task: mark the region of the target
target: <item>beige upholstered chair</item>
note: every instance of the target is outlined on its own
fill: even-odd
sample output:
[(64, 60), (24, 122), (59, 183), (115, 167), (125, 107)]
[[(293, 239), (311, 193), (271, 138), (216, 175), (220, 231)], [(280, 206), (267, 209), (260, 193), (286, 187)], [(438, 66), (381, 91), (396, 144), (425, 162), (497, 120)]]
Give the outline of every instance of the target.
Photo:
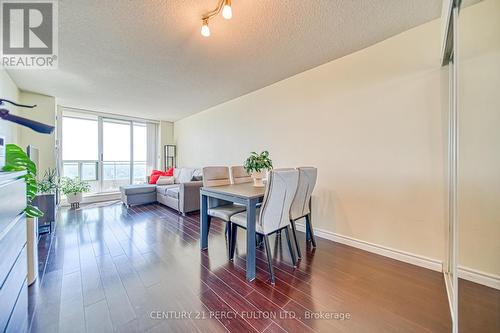
[[(256, 233), (263, 236), (267, 256), (269, 271), (272, 283), (275, 284), (275, 279), (268, 237), (271, 234), (284, 229), (286, 235), (291, 258), (295, 268), (296, 262), (295, 254), (291, 242), (289, 229), (290, 223), (290, 218), (289, 213), (292, 202), (297, 189), (299, 172), (294, 169), (275, 169), (270, 172), (263, 200), (262, 205), (257, 211), (256, 216)], [(233, 215), (230, 219), (232, 223), (232, 228), (230, 244), (230, 259), (233, 259), (237, 235), (237, 227), (246, 228), (247, 211)]]
[(295, 222), (297, 219), (305, 218), (306, 222), (306, 240), (311, 242), (314, 248), (316, 244), (312, 226), (310, 205), (311, 197), (317, 178), (317, 168), (311, 167), (299, 167), (298, 170), (299, 174), (298, 187), (291, 206), (290, 213), (290, 219), (293, 236), (297, 251), (298, 258), (301, 258), (301, 254), (300, 247), (297, 240)]
[(231, 179), (233, 184), (237, 184), (246, 183), (252, 182), (253, 180), (250, 174), (245, 170), (243, 166), (232, 166), (231, 169)]
[[(214, 198), (209, 198), (208, 207), (208, 217), (209, 215), (208, 225), (210, 230), (211, 217), (216, 217), (226, 222), (227, 222), (226, 229), (226, 233), (229, 240), (230, 222), (230, 217), (235, 214), (246, 210), (246, 207), (235, 205), (231, 202), (226, 201)], [(204, 167), (202, 171), (203, 177), (203, 187), (217, 186), (230, 185), (231, 183), (229, 173), (229, 168), (224, 166), (214, 166), (210, 167)]]

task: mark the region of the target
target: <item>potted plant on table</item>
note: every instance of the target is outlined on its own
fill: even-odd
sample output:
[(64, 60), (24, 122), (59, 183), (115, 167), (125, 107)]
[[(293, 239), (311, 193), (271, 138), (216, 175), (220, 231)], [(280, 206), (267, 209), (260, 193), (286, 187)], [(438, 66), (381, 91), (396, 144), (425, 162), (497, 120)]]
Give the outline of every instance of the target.
[(247, 173), (251, 174), (254, 181), (254, 187), (264, 187), (263, 178), (263, 171), (273, 169), (272, 161), (269, 157), (269, 151), (264, 151), (258, 155), (256, 152), (251, 152), (250, 156), (245, 160), (244, 167)]
[(43, 212), (32, 204), (37, 192), (37, 182), (36, 177), (37, 169), (35, 164), (20, 147), (14, 144), (6, 144), (5, 165), (2, 170), (9, 172), (22, 171), (26, 171), (26, 173), (23, 177), (26, 184), (26, 197), (27, 205), (24, 211), (26, 216), (27, 228), (27, 245), (28, 267), (28, 285), (30, 285), (36, 280), (38, 271), (37, 229), (38, 223), (38, 218), (43, 216)]
[(78, 208), (81, 201), (82, 201), (84, 192), (90, 192), (90, 185), (88, 182), (80, 180), (78, 177), (72, 178), (64, 177), (66, 178), (62, 178), (61, 185), (61, 190), (66, 196), (67, 200), (70, 204), (72, 208)]
[(56, 191), (59, 187), (59, 178), (55, 169), (49, 169), (44, 173), (44, 177), (38, 182), (38, 193), (34, 201), (39, 209), (44, 213), (43, 217), (39, 218), (39, 228), (44, 225), (48, 225), (50, 230), (51, 223), (55, 221), (56, 195)]

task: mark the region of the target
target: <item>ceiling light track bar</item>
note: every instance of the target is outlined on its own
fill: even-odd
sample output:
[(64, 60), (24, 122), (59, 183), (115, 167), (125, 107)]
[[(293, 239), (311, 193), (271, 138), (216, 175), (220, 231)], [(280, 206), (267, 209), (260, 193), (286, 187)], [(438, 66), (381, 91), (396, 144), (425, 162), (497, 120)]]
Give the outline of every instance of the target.
[(207, 37), (211, 36), (210, 35), (210, 30), (208, 24), (209, 20), (217, 15), (222, 12), (222, 16), (226, 19), (231, 19), (232, 15), (231, 0), (219, 0), (218, 4), (216, 8), (210, 12), (202, 16), (202, 25), (201, 32), (202, 36)]
[[(220, 0), (216, 8), (210, 12), (204, 15), (202, 18), (203, 21), (206, 21), (219, 14), (223, 8), (226, 3), (226, 0)], [(230, 6), (230, 2), (229, 0), (229, 4)]]

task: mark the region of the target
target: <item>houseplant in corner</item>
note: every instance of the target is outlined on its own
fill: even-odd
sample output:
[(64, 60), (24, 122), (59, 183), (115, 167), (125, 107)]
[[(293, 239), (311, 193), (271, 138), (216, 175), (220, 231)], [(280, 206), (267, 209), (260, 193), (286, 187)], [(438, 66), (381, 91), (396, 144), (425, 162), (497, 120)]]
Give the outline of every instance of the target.
[(272, 169), (273, 167), (271, 159), (269, 157), (269, 151), (264, 151), (258, 155), (256, 152), (251, 152), (250, 156), (245, 160), (244, 167), (247, 173), (251, 174), (254, 181), (254, 187), (264, 187), (263, 178), (263, 171)]
[(12, 144), (6, 144), (5, 165), (2, 170), (9, 172), (22, 171), (26, 171), (26, 173), (23, 177), (26, 183), (26, 193), (27, 205), (24, 211), (27, 219), (27, 243), (28, 265), (28, 286), (36, 280), (38, 271), (38, 260), (37, 237), (37, 232), (38, 218), (43, 216), (43, 212), (31, 204), (37, 193), (36, 166), (19, 146)]
[(89, 192), (90, 188), (90, 184), (88, 182), (80, 180), (78, 177), (72, 178), (64, 177), (61, 181), (61, 190), (66, 197), (69, 204), (71, 204), (71, 207), (75, 208), (79, 207), (79, 203), (82, 201), (84, 192)]
[(38, 182), (38, 193), (35, 199), (36, 206), (44, 213), (43, 217), (39, 218), (39, 227), (49, 227), (49, 233), (51, 229), (51, 223), (55, 221), (56, 195), (56, 191), (59, 187), (59, 178), (55, 169), (49, 169), (44, 173), (44, 177)]

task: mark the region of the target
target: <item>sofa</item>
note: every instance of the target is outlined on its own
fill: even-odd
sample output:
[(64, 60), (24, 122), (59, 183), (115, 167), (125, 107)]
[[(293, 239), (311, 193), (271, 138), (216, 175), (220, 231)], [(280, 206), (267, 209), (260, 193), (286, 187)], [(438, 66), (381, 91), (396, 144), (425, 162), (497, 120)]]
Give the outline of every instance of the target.
[(144, 184), (138, 184), (122, 186), (120, 188), (122, 202), (128, 206), (158, 202), (179, 212), (184, 215), (187, 213), (199, 210), (200, 198), (199, 190), (202, 186), (202, 171), (198, 168), (174, 168), (174, 184), (168, 185)]

